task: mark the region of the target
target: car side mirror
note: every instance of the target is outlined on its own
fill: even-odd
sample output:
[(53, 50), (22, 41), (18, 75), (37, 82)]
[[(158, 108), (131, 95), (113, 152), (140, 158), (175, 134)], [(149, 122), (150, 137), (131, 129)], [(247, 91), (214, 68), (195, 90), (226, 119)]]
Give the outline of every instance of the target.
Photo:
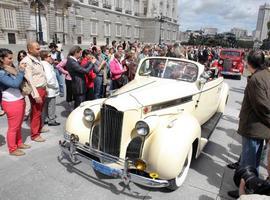
[(206, 84), (207, 80), (204, 76), (200, 76), (200, 77), (197, 82), (198, 82), (198, 88), (200, 88), (200, 89)]
[(207, 81), (208, 80), (203, 77), (200, 77), (199, 80), (200, 85), (204, 85)]

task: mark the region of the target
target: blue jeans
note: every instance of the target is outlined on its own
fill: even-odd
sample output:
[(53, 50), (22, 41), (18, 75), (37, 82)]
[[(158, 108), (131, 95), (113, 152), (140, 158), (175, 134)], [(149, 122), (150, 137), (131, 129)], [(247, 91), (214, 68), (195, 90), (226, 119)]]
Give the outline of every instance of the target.
[(59, 89), (60, 95), (63, 95), (64, 93), (64, 82), (61, 72), (59, 72), (59, 70), (55, 68), (56, 77), (59, 85)]
[(104, 98), (103, 97), (103, 76), (99, 76), (97, 75), (94, 81), (94, 99)]
[(240, 166), (242, 167), (251, 166), (257, 169), (257, 172), (260, 164), (260, 162), (261, 155), (263, 148), (263, 144), (264, 140), (262, 139), (255, 139), (242, 136), (242, 152), (240, 162)]

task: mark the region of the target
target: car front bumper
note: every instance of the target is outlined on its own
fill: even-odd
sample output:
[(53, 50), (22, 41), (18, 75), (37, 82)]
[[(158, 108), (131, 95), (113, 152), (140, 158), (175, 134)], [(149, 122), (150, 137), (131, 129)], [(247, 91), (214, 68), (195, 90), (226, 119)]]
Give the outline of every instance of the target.
[[(61, 150), (64, 155), (68, 156), (73, 163), (78, 163), (83, 162), (92, 165), (93, 168), (101, 173), (115, 178), (119, 178), (123, 180), (123, 181), (127, 186), (131, 182), (141, 185), (154, 188), (161, 188), (169, 186), (169, 182), (167, 180), (155, 179), (142, 176), (129, 172), (129, 168), (131, 161), (127, 159), (124, 160), (119, 158), (92, 148), (85, 147), (76, 142), (64, 140), (65, 141), (59, 141), (59, 145)], [(122, 166), (121, 169), (111, 167), (95, 160), (95, 159), (88, 157), (87, 154), (92, 156), (98, 158), (104, 162), (116, 163), (120, 166)]]
[(227, 75), (236, 76), (240, 76), (243, 75), (239, 72), (232, 72), (224, 71), (219, 72), (223, 75)]

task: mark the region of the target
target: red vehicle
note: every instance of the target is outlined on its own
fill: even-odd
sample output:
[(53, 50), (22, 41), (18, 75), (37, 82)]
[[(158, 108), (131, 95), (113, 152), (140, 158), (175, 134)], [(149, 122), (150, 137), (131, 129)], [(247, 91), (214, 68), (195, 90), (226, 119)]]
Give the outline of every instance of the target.
[(239, 80), (241, 80), (241, 75), (243, 74), (244, 66), (244, 51), (236, 49), (222, 49), (220, 52), (219, 60), (215, 60), (212, 64), (212, 67), (218, 67), (219, 71), (223, 76), (227, 75), (234, 76)]

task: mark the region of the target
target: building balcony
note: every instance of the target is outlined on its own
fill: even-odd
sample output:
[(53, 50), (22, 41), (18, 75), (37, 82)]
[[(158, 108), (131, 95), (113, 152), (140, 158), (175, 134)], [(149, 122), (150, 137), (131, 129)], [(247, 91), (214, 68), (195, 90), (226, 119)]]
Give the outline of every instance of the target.
[(96, 0), (91, 0), (90, 4), (91, 2), (91, 5), (98, 6), (99, 6), (99, 2)]
[(116, 6), (115, 11), (120, 12), (122, 12), (122, 8), (118, 7), (117, 8)]
[(110, 9), (111, 9), (112, 6), (109, 4), (103, 4), (103, 8)]
[(125, 12), (126, 14), (130, 14), (131, 16), (132, 12), (131, 10), (126, 10)]

